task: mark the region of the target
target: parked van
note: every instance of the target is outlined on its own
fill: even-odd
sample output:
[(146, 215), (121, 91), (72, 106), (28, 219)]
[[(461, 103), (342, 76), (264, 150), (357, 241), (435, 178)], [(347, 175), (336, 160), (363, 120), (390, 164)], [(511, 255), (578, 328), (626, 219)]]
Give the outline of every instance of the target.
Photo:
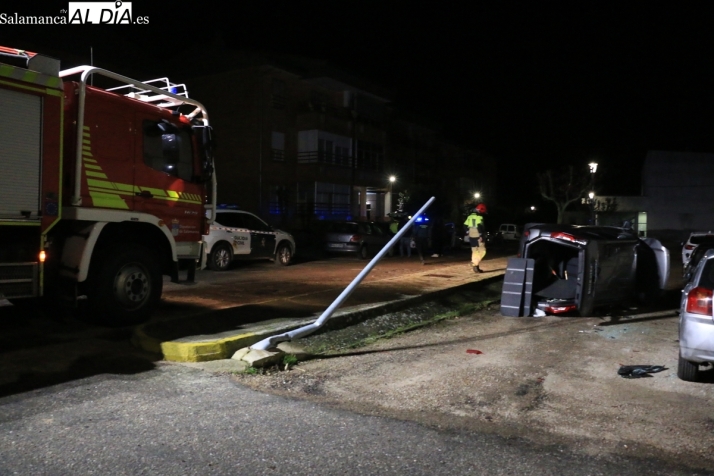
[(502, 236), (504, 240), (512, 240), (516, 241), (520, 239), (521, 235), (519, 227), (514, 224), (501, 224), (499, 228), (499, 232)]

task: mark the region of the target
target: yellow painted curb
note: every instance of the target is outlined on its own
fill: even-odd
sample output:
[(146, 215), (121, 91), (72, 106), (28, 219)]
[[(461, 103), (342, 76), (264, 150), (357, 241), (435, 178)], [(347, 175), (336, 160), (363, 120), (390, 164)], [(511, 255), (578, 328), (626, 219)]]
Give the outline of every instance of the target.
[(173, 341), (161, 342), (160, 347), (165, 359), (169, 361), (180, 362), (198, 362), (230, 358), (235, 351), (259, 341), (260, 337), (253, 333), (247, 333), (227, 338), (206, 342), (177, 342)]
[(152, 352), (162, 354), (165, 360), (176, 362), (202, 362), (230, 358), (237, 350), (251, 345), (263, 339), (265, 335), (254, 333), (247, 333), (216, 340), (199, 342), (161, 341), (147, 335), (143, 326), (135, 330), (131, 340), (133, 344), (142, 349)]

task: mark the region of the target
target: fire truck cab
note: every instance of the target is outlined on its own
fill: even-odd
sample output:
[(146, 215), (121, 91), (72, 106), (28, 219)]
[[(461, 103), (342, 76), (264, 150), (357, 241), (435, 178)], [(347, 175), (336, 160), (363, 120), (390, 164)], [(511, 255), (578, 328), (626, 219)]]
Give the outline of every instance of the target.
[[(207, 112), (201, 103), (189, 98), (185, 86), (171, 83), (167, 78), (142, 82), (99, 68), (87, 65), (60, 71), (58, 60), (19, 50), (0, 47), (0, 182), (0, 299), (12, 300), (45, 295), (85, 310), (95, 319), (107, 325), (127, 325), (147, 320), (160, 300), (164, 274), (177, 281), (181, 262), (187, 267), (190, 281), (197, 266), (203, 267), (202, 235), (208, 231), (205, 209), (215, 207), (216, 184), (213, 169), (213, 140)], [(115, 84), (111, 87), (92, 86), (92, 82), (104, 85)]]

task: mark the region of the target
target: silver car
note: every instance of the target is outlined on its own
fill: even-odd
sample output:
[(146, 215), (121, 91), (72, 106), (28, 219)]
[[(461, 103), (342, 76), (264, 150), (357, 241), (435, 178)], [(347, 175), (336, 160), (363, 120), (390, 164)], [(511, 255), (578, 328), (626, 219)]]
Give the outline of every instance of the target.
[[(376, 223), (359, 222), (349, 221), (338, 221), (329, 223), (324, 239), (324, 250), (329, 253), (348, 253), (355, 254), (362, 259), (366, 259), (371, 256), (377, 253), (391, 240), (392, 236), (386, 228)], [(389, 250), (388, 255), (393, 256), (393, 250)]]
[(687, 265), (695, 248), (700, 244), (708, 240), (714, 240), (714, 234), (710, 231), (695, 231), (690, 234), (686, 242), (682, 242), (682, 258), (683, 268), (686, 268)]
[(699, 377), (700, 366), (704, 364), (711, 366), (714, 361), (714, 313), (712, 307), (714, 288), (714, 248), (706, 252), (694, 270), (693, 277), (683, 288), (680, 309), (679, 332), (680, 348), (679, 352), (678, 373), (679, 378), (686, 381), (697, 381)]

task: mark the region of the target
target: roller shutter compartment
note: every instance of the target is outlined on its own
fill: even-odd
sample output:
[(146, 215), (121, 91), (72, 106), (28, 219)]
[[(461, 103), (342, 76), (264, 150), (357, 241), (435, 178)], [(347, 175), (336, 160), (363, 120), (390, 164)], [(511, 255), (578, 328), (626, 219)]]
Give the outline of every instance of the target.
[(0, 219), (28, 217), (38, 218), (41, 172), (41, 112), (42, 102), (39, 96), (0, 89)]

